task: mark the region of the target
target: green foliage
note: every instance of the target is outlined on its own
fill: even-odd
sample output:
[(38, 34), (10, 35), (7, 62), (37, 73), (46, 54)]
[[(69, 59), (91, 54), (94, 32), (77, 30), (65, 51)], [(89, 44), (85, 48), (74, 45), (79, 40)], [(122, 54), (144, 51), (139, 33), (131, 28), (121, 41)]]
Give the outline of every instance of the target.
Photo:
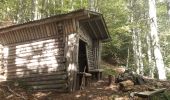
[[(102, 57), (107, 60), (110, 59), (112, 60), (109, 62), (123, 63), (124, 65), (127, 56), (127, 52), (128, 48), (131, 44), (130, 43), (131, 40), (130, 31), (129, 25), (127, 23), (128, 19), (127, 15), (126, 2), (123, 0), (110, 0), (106, 1), (101, 1), (102, 5), (99, 6), (100, 11), (102, 12), (106, 20), (107, 25), (112, 38), (112, 41), (109, 42), (104, 44), (103, 47)], [(114, 6), (112, 3), (109, 2), (114, 2)]]
[(113, 76), (117, 74), (116, 71), (110, 68), (105, 68), (104, 70), (104, 74), (108, 75), (112, 75)]

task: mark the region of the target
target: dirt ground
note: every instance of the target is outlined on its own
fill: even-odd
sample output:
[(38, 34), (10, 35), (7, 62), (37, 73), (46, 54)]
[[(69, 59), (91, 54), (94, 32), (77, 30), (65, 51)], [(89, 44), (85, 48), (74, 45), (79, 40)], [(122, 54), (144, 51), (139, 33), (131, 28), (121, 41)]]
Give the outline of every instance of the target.
[[(18, 88), (12, 89), (14, 88), (8, 89), (8, 87), (2, 86), (0, 86), (0, 100), (145, 100), (137, 97), (131, 98), (130, 97), (130, 93), (134, 92), (135, 91), (145, 91), (151, 88), (160, 88), (164, 87), (168, 89), (166, 90), (170, 90), (170, 82), (166, 81), (167, 82), (161, 82), (154, 80), (146, 80), (148, 81), (147, 84), (138, 86), (139, 85), (134, 86), (133, 90), (125, 92), (119, 90), (119, 85), (114, 83), (112, 83), (109, 87), (107, 78), (104, 79), (99, 81), (94, 81), (89, 84), (91, 85), (85, 88), (86, 89), (76, 91), (76, 92), (71, 93), (67, 93), (49, 92), (28, 92)], [(157, 99), (160, 100), (162, 99)]]
[[(0, 100), (34, 100), (112, 100), (112, 98), (117, 98), (122, 97), (126, 98), (128, 97), (124, 96), (125, 94), (120, 93), (122, 92), (118, 92), (118, 85), (117, 85), (113, 83), (112, 85), (108, 86), (108, 83), (106, 79), (104, 80), (90, 82), (89, 86), (82, 90), (78, 90), (72, 93), (67, 93), (49, 92), (28, 92), (21, 89), (16, 89), (18, 88), (13, 89), (12, 87), (9, 91), (8, 87), (4, 86), (0, 86)], [(119, 100), (129, 100), (127, 99), (116, 99)]]

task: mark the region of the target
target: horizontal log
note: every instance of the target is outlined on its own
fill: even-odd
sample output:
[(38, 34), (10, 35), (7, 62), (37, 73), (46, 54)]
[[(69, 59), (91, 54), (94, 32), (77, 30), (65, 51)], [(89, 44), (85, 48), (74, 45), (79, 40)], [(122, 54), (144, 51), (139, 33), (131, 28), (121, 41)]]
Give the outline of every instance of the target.
[[(35, 73), (27, 74), (22, 77), (20, 77), (15, 74), (16, 75), (11, 75), (7, 76), (7, 79), (12, 80), (10, 79), (14, 80), (12, 79), (16, 80), (14, 79), (20, 79), (18, 80), (22, 79), (20, 80), (24, 79), (28, 78), (29, 79), (29, 78), (42, 77), (50, 76), (54, 76), (57, 75), (55, 76), (60, 75), (66, 75), (66, 73), (67, 75), (66, 70), (59, 70), (61, 71), (57, 71), (49, 73), (45, 72), (39, 73)], [(22, 81), (27, 81), (26, 79)], [(29, 82), (31, 80), (28, 80)], [(33, 81), (34, 81), (34, 80), (33, 79)]]
[(67, 82), (67, 80), (51, 80), (47, 81), (40, 81), (28, 82), (30, 81), (26, 82), (26, 85), (32, 86), (35, 85), (50, 85), (57, 84), (55, 85), (60, 84), (68, 83)]
[(28, 61), (24, 61), (17, 64), (17, 62), (13, 61), (15, 62), (8, 62), (7, 67), (20, 66), (25, 66), (23, 65), (31, 67), (32, 66), (38, 66), (43, 65), (44, 66), (48, 64), (58, 64), (66, 62), (66, 60), (63, 56), (63, 58), (58, 58), (46, 59), (41, 61), (37, 61), (37, 59), (30, 61), (32, 62)]
[(65, 59), (66, 58), (62, 55), (55, 55), (51, 54), (47, 54), (44, 56), (36, 55), (32, 57), (20, 57), (16, 58), (18, 57), (15, 58), (6, 60), (8, 63), (8, 65), (15, 63), (16, 64), (22, 64), (25, 63), (23, 64), (30, 63), (43, 62), (51, 60), (57, 60), (55, 61), (59, 60), (58, 61)]
[(34, 40), (36, 39), (32, 40), (23, 42), (10, 44), (7, 45), (7, 44), (3, 46), (14, 47), (20, 45), (33, 43), (42, 41), (47, 42), (47, 41), (55, 39), (55, 41), (56, 41), (60, 40), (58, 41), (63, 40), (63, 34), (60, 35), (56, 35), (47, 37), (43, 37), (40, 39), (38, 39)]
[(17, 58), (30, 59), (34, 58), (38, 56), (44, 57), (42, 56), (46, 57), (47, 55), (47, 57), (52, 55), (57, 56), (63, 56), (64, 52), (64, 50), (54, 51), (56, 50), (52, 51), (48, 50), (50, 51), (38, 52), (31, 53), (33, 52), (27, 53), (22, 54), (22, 53), (19, 55), (14, 54), (10, 55), (6, 58), (3, 59), (6, 60), (12, 60)]
[(41, 81), (54, 80), (64, 80), (68, 77), (67, 76), (66, 74), (58, 74), (56, 75), (43, 75), (45, 76), (39, 75), (34, 76), (32, 75), (33, 76), (23, 77), (16, 77), (18, 76), (11, 77), (7, 77), (7, 80), (13, 80), (18, 79), (16, 80), (21, 79), (24, 81)]
[(24, 55), (28, 54), (26, 55), (30, 54), (28, 55), (35, 54), (41, 54), (47, 52), (56, 52), (56, 53), (61, 50), (63, 50), (64, 46), (63, 43), (62, 45), (58, 45), (52, 48), (46, 49), (42, 48), (42, 50), (38, 50), (26, 51), (22, 50), (18, 51), (9, 51), (8, 56), (13, 56), (17, 55), (20, 56), (22, 54), (26, 54)]
[(60, 67), (65, 68), (65, 64), (64, 63), (61, 63), (57, 64), (49, 64), (47, 65), (49, 66), (45, 65), (31, 66), (33, 67), (24, 65), (22, 66), (13, 66), (5, 68), (3, 69), (7, 72), (11, 72), (10, 71), (14, 70), (14, 71), (18, 69), (18, 70), (21, 69), (34, 69), (47, 68), (52, 68), (56, 67), (57, 68), (62, 68)]
[(19, 52), (24, 53), (36, 51), (47, 50), (51, 49), (55, 49), (56, 47), (60, 47), (64, 45), (64, 43), (62, 42), (58, 42), (56, 43), (42, 44), (41, 45), (31, 46), (15, 47), (15, 49), (13, 49), (9, 47), (8, 46), (9, 54), (11, 53), (14, 53)]
[(19, 77), (25, 77), (36, 74), (49, 73), (54, 73), (60, 71), (65, 70), (67, 69), (61, 69), (59, 70), (60, 69), (56, 70), (44, 71), (37, 72), (39, 71), (35, 71), (35, 72), (29, 70), (24, 72), (14, 72), (6, 73), (4, 74), (8, 77), (16, 77), (14, 76)]
[(66, 69), (65, 67), (59, 67), (57, 68), (48, 68), (34, 69), (24, 69), (18, 70), (18, 69), (11, 71), (6, 71), (8, 72), (3, 71), (6, 73), (4, 74), (8, 76), (9, 75), (16, 75), (20, 76), (28, 74), (37, 73), (42, 73), (49, 72), (47, 73), (55, 72), (63, 70), (67, 70)]
[(37, 90), (42, 89), (66, 89), (68, 87), (67, 84), (57, 84), (53, 85), (41, 85), (35, 86), (31, 86), (31, 89)]

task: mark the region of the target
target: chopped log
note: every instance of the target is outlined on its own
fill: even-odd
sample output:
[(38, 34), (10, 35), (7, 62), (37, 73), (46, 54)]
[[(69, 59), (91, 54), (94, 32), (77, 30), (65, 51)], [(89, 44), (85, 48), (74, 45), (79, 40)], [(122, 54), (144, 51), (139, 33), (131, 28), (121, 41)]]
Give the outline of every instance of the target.
[(123, 81), (119, 83), (119, 89), (124, 91), (128, 91), (133, 89), (134, 83), (134, 82), (130, 80), (125, 80), (127, 81)]
[(116, 77), (115, 82), (118, 83), (124, 81), (129, 80), (133, 81), (135, 85), (141, 85), (145, 83), (145, 81), (142, 76), (138, 75), (139, 74), (134, 74), (132, 71), (128, 70), (127, 69), (124, 73), (120, 74)]

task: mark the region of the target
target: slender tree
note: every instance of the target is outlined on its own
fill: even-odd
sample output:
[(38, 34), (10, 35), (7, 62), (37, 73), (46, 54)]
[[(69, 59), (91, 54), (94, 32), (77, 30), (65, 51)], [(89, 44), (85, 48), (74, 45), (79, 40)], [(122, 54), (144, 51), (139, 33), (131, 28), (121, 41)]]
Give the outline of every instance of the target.
[(158, 71), (159, 79), (164, 80), (166, 80), (166, 76), (165, 67), (163, 59), (161, 52), (161, 48), (160, 47), (158, 33), (157, 28), (157, 24), (156, 9), (156, 5), (155, 0), (149, 0), (149, 10), (150, 26), (150, 34), (153, 48), (154, 56), (155, 61), (156, 65)]

